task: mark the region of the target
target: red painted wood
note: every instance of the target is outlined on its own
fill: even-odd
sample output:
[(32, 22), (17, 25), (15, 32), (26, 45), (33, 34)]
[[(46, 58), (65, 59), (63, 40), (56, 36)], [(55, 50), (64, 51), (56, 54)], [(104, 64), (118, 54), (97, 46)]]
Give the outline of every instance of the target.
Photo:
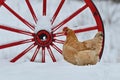
[(22, 22), (30, 28), (30, 29), (34, 31), (35, 27), (28, 22), (18, 14), (5, 3), (2, 5), (7, 9), (15, 16)]
[(29, 43), (34, 41), (33, 37), (32, 39), (23, 40), (19, 41), (6, 44), (2, 45), (0, 45), (0, 49), (9, 48), (10, 47), (17, 46), (22, 44)]
[(45, 47), (42, 47), (42, 63), (45, 63)]
[(39, 47), (38, 45), (31, 59), (31, 60), (33, 63), (40, 49), (40, 45)]
[(103, 31), (103, 23), (101, 18), (97, 9), (93, 3), (92, 0), (85, 0), (86, 4), (89, 6), (92, 13), (96, 21), (96, 23), (98, 27), (98, 31)]
[[(81, 29), (74, 30), (75, 33), (88, 32), (86, 31), (98, 30), (98, 27), (96, 26), (93, 26), (89, 27)], [(54, 37), (65, 36), (65, 33), (64, 32), (61, 32), (53, 34)]]
[(0, 0), (0, 6), (3, 5), (6, 0)]
[(13, 32), (26, 35), (30, 36), (34, 36), (34, 33), (30, 32), (17, 29), (9, 27), (9, 26), (0, 25), (0, 29), (1, 29)]
[[(104, 30), (102, 21), (100, 17), (99, 13), (96, 8), (92, 1), (93, 0), (84, 0), (86, 4), (82, 7), (80, 8), (68, 17), (62, 21), (52, 28), (52, 33), (53, 31), (52, 36), (53, 37), (51, 42), (52, 43), (46, 46), (48, 47), (46, 47), (54, 63), (55, 61), (56, 63), (56, 60), (53, 53), (51, 49), (51, 46), (55, 49), (60, 53), (62, 54), (62, 50), (54, 44), (54, 42), (62, 44), (64, 44), (64, 41), (62, 40), (54, 39), (55, 37), (64, 36), (65, 34), (64, 32), (54, 33), (54, 32), (64, 25), (70, 21), (79, 14), (83, 11), (88, 7), (91, 11), (96, 22), (96, 26), (93, 26), (81, 29), (74, 30), (75, 33), (87, 32), (88, 31), (95, 30), (102, 31), (104, 35)], [(17, 18), (26, 25), (32, 30), (34, 31), (35, 27), (27, 21), (21, 16), (17, 13), (5, 3), (3, 2), (6, 0), (0, 0), (0, 6), (2, 6), (2, 5), (7, 9)], [(10, 61), (13, 62), (15, 62), (16, 61), (26, 54), (29, 51), (37, 45), (37, 47), (31, 59), (31, 61), (34, 61), (40, 49), (40, 46), (38, 44), (35, 44), (36, 42), (35, 43), (31, 45), (26, 49)], [(1, 29), (17, 33), (26, 35), (35, 37), (34, 33), (33, 33), (26, 31), (13, 28), (12, 28), (8, 26), (0, 25), (0, 29)], [(12, 47), (23, 44), (27, 43), (32, 42), (34, 41), (33, 37), (32, 39), (23, 40), (15, 42), (9, 43), (8, 44), (0, 45), (0, 49), (2, 49)], [(61, 0), (61, 1), (56, 9), (55, 13), (53, 15), (51, 22), (53, 24), (60, 12), (65, 2), (65, 0)], [(26, 0), (27, 7), (28, 7), (33, 18), (36, 24), (37, 23), (37, 19), (38, 20), (35, 13), (33, 8), (32, 5), (31, 5), (29, 0)], [(47, 10), (47, 0), (43, 0), (43, 10), (42, 12), (43, 16), (46, 16)], [(42, 48), (42, 61), (44, 64), (45, 60), (45, 49), (44, 45), (41, 46)], [(104, 39), (103, 42), (102, 48), (100, 54), (100, 59), (102, 56), (102, 54), (104, 46)]]
[(56, 39), (52, 40), (57, 43), (64, 44), (65, 41)]
[(29, 0), (26, 0), (26, 3), (30, 11), (33, 18), (35, 22), (36, 24), (38, 20), (34, 11)]
[(75, 33), (85, 32), (93, 30), (97, 30), (99, 28), (96, 26), (92, 26), (94, 27), (90, 27), (81, 29), (74, 30)]
[[(102, 20), (99, 13), (97, 9), (92, 1), (93, 0), (84, 0), (88, 6), (89, 6), (92, 13), (96, 22), (98, 30), (99, 31), (103, 32), (103, 34), (104, 34), (105, 34), (104, 31), (104, 28)], [(105, 36), (106, 35), (104, 35), (103, 36), (103, 42), (101, 51), (99, 57), (101, 59), (103, 53), (105, 40)]]
[(51, 22), (53, 24), (60, 11), (65, 1), (66, 0), (61, 0), (61, 2), (60, 3), (53, 16)]
[(65, 32), (57, 32), (59, 33), (54, 33), (53, 36), (55, 37), (64, 36), (65, 34)]
[(62, 50), (59, 48), (53, 43), (50, 45), (60, 53), (62, 54)]
[(76, 11), (71, 15), (65, 19), (57, 25), (56, 26), (52, 28), (52, 32), (54, 32), (65, 24), (71, 20), (79, 14), (89, 6), (85, 5)]
[(50, 47), (48, 46), (47, 48), (49, 53), (51, 57), (53, 62), (56, 62), (56, 60)]
[(46, 16), (47, 4), (47, 0), (43, 0), (43, 16)]
[(31, 45), (26, 49), (14, 58), (9, 62), (15, 62), (23, 56), (29, 51), (36, 46), (34, 43)]

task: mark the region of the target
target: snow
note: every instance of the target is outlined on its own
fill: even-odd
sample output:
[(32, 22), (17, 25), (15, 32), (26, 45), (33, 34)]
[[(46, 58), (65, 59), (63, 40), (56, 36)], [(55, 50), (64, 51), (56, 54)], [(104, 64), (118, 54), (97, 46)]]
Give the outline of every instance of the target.
[(37, 80), (41, 79), (46, 80), (64, 80), (68, 79), (73, 80), (78, 80), (82, 79), (89, 80), (119, 80), (120, 78), (120, 70), (118, 69), (120, 66), (120, 64), (116, 64), (100, 63), (96, 64), (98, 65), (90, 66), (92, 65), (86, 66), (75, 66), (64, 61), (62, 61), (55, 63), (43, 63), (45, 64), (35, 63), (28, 62), (22, 63), (10, 63), (5, 61), (1, 61), (0, 64), (1, 68), (0, 66), (0, 79), (3, 80), (17, 80), (15, 79), (20, 80)]
[[(104, 22), (105, 30), (105, 47), (101, 61), (96, 64), (97, 65), (79, 66), (73, 65), (67, 62), (63, 59), (62, 55), (59, 54), (53, 49), (54, 54), (58, 62), (54, 63), (53, 63), (47, 51), (46, 56), (46, 63), (42, 63), (38, 62), (40, 59), (40, 53), (37, 57), (36, 62), (29, 62), (29, 60), (34, 52), (35, 48), (33, 49), (21, 59), (15, 63), (10, 63), (9, 60), (22, 51), (30, 45), (30, 43), (24, 45), (6, 49), (2, 50), (0, 50), (0, 80), (42, 80), (40, 79), (47, 80), (64, 80), (68, 79), (73, 80), (78, 80), (82, 79), (87, 80), (119, 80), (120, 78), (120, 50), (120, 44), (119, 46), (120, 40), (119, 34), (120, 32), (120, 26), (119, 28), (120, 23), (120, 19), (119, 15), (120, 9), (120, 4), (114, 4), (110, 2), (102, 1), (94, 1), (99, 11)], [(43, 11), (38, 9), (38, 5), (42, 10), (42, 3), (38, 3), (39, 0), (35, 1), (31, 0), (31, 4), (32, 4), (35, 10), (37, 15), (40, 19), (39, 18), (39, 22), (36, 26), (36, 30), (40, 29), (42, 28), (38, 26), (45, 26), (44, 28), (50, 31), (50, 28), (46, 28), (51, 25), (48, 21), (48, 23), (43, 23), (46, 21), (50, 18), (59, 3), (59, 1), (53, 0), (48, 0), (49, 2), (50, 7), (48, 7), (49, 13), (51, 14), (47, 15), (47, 19), (45, 19), (41, 18), (42, 12)], [(23, 30), (32, 31), (28, 28), (16, 18), (12, 15), (5, 9), (1, 6), (0, 11), (0, 24), (10, 25), (11, 27), (16, 28), (16, 27)], [(95, 23), (90, 14), (88, 15), (85, 14), (90, 11), (86, 10), (76, 18), (75, 18), (71, 21), (69, 23), (65, 24), (65, 26), (69, 26), (73, 29), (78, 29), (80, 25), (81, 27), (82, 28), (87, 25), (87, 26), (91, 26), (95, 24)], [(53, 25), (54, 26), (55, 25), (71, 14), (71, 12), (74, 12), (74, 10), (85, 4), (83, 3), (79, 3), (76, 1), (71, 0), (67, 0), (65, 5), (63, 6), (63, 10), (61, 10), (61, 12)], [(21, 15), (27, 20), (33, 24), (34, 24), (34, 22), (30, 14), (28, 14), (28, 10), (25, 5), (24, 0), (21, 0), (21, 4), (18, 0), (7, 0), (7, 4), (11, 7)], [(32, 38), (27, 36), (19, 34), (11, 33), (6, 31), (0, 30), (0, 44), (8, 43), (8, 42), (21, 40), (30, 38)], [(89, 33), (91, 33), (91, 35), (88, 33), (76, 34), (78, 35), (80, 40), (85, 40), (90, 38), (94, 36), (93, 34), (97, 32), (95, 31), (94, 31)], [(62, 28), (61, 27), (58, 31), (58, 32), (62, 30)], [(76, 20), (78, 20), (81, 22), (76, 22)], [(41, 20), (43, 24), (40, 24)], [(3, 36), (3, 34), (5, 35), (7, 36)], [(66, 12), (63, 11), (66, 10)], [(61, 47), (61, 45), (58, 46)], [(85, 35), (87, 36), (82, 36)]]
[(3, 80), (17, 80), (15, 79), (20, 80), (37, 80), (41, 79), (46, 80), (64, 80), (68, 79), (73, 80), (78, 80), (82, 79), (89, 80), (119, 80), (120, 78), (120, 69), (119, 71), (120, 64), (113, 64), (103, 63), (99, 63), (96, 65), (92, 66), (88, 65), (90, 66), (75, 66), (64, 61), (62, 61), (55, 63), (43, 63), (45, 64), (35, 63), (28, 62), (22, 63), (10, 63), (5, 61), (1, 61), (3, 62), (0, 62), (0, 73), (1, 71), (0, 75), (0, 79)]

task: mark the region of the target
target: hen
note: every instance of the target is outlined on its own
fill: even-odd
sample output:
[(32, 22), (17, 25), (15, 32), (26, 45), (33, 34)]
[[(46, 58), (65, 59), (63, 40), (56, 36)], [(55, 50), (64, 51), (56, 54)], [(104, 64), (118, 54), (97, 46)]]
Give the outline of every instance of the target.
[(79, 41), (78, 40), (73, 30), (66, 27), (66, 28), (63, 29), (63, 30), (66, 34), (66, 40), (63, 46), (63, 56), (65, 60), (73, 64), (78, 65), (86, 65), (90, 64), (91, 65), (96, 64), (99, 60), (99, 54), (102, 46), (103, 36), (102, 32), (98, 32), (93, 39), (81, 42)]

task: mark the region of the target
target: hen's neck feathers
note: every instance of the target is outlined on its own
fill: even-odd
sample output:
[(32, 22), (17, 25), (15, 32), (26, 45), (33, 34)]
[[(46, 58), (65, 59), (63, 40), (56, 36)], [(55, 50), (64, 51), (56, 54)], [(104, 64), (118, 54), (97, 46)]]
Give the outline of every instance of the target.
[(67, 37), (66, 42), (69, 42), (78, 41), (78, 40), (76, 36), (74, 31), (70, 29), (67, 33)]

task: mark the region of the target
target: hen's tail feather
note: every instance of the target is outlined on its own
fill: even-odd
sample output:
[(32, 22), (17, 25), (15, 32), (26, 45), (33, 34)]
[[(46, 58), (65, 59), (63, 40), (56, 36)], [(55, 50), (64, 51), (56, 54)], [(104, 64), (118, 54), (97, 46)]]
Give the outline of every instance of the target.
[(96, 37), (103, 37), (103, 33), (102, 32), (98, 32), (95, 36)]

